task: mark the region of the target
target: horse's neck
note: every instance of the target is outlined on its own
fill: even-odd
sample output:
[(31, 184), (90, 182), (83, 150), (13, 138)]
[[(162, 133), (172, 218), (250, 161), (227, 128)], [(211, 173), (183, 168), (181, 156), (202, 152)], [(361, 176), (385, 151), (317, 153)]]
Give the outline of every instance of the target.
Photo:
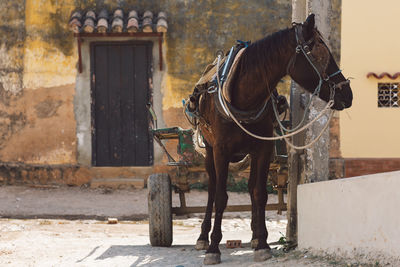
[[(236, 87), (233, 91), (233, 105), (240, 109), (245, 110), (254, 109), (261, 105), (268, 98), (279, 82), (287, 73), (287, 67), (295, 50), (295, 41), (290, 39), (292, 36), (287, 36), (288, 42), (284, 44), (287, 51), (282, 52), (282, 49), (268, 52), (266, 56), (270, 58), (263, 59), (267, 62), (272, 62), (265, 68), (261, 68), (260, 66), (252, 65), (246, 66), (247, 70), (245, 75), (241, 75), (238, 72)], [(290, 34), (289, 30), (287, 34)]]

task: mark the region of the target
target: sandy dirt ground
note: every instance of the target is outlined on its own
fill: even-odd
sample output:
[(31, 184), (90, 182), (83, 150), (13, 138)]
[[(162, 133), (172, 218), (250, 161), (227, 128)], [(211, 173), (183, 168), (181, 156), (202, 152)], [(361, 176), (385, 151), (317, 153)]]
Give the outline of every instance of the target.
[[(73, 187), (45, 188), (34, 188), (27, 186), (4, 186), (0, 188), (0, 217), (28, 219), (26, 218), (45, 218), (49, 219), (53, 218), (74, 219), (106, 219), (109, 217), (116, 217), (120, 219), (131, 220), (139, 220), (147, 218), (147, 189), (135, 190), (120, 190), (96, 189)], [(207, 201), (207, 192), (193, 190), (186, 195), (186, 201), (188, 206), (205, 206)], [(228, 192), (229, 198), (228, 205), (243, 204), (251, 204), (249, 194)], [(286, 219), (286, 214), (279, 216), (274, 212), (268, 212), (267, 217), (271, 219)], [(226, 213), (226, 217), (248, 216), (248, 212), (242, 213)], [(173, 206), (179, 206), (179, 199), (178, 194), (173, 194)], [(268, 203), (277, 203), (277, 195), (269, 195)]]
[[(38, 189), (27, 187), (6, 186), (0, 188), (0, 225), (0, 266), (180, 266), (202, 266), (205, 251), (195, 251), (194, 246), (200, 231), (201, 215), (193, 215), (174, 219), (173, 234), (173, 246), (168, 248), (151, 247), (149, 243), (148, 223), (145, 219), (147, 211), (147, 190), (119, 190), (115, 191), (72, 188)], [(253, 252), (249, 243), (251, 237), (249, 212), (242, 213), (227, 213), (222, 226), (224, 236), (220, 246), (222, 254), (222, 266), (314, 266), (345, 265), (329, 258), (315, 257), (303, 251), (292, 251), (286, 254), (280, 250), (273, 250), (274, 257), (266, 262), (256, 264), (253, 260)], [(267, 212), (267, 227), (269, 231), (268, 243), (277, 241), (285, 232), (287, 222), (284, 214), (279, 216), (274, 212)], [(194, 191), (187, 195), (188, 205), (204, 205), (207, 193)], [(245, 204), (250, 202), (247, 194), (229, 193), (229, 204)], [(243, 241), (243, 248), (229, 249), (225, 247), (226, 240), (239, 239)], [(117, 224), (107, 224), (107, 217), (116, 217), (121, 220)], [(174, 204), (178, 205), (178, 198), (174, 195)], [(276, 200), (276, 196), (270, 196), (271, 203)], [(72, 218), (76, 220), (68, 220), (64, 218)]]
[[(200, 229), (200, 218), (194, 218), (174, 220), (174, 239), (172, 247), (167, 248), (151, 247), (149, 243), (148, 230), (148, 223), (144, 221), (124, 221), (114, 225), (108, 224), (104, 221), (88, 220), (60, 220), (38, 219), (21, 220), (13, 219), (0, 219), (0, 266), (175, 266), (202, 266), (205, 251), (197, 251), (193, 248)], [(237, 249), (227, 249), (224, 242), (228, 239), (240, 239), (247, 242), (251, 237), (249, 227), (250, 219), (224, 219), (223, 226), (224, 237), (220, 246), (222, 254), (222, 262), (219, 266), (317, 266), (328, 266), (333, 263), (321, 258), (309, 257), (307, 253), (294, 251), (287, 254), (274, 249), (274, 258), (262, 263), (254, 263), (253, 258), (253, 251), (248, 243), (243, 243), (243, 248)], [(286, 221), (268, 221), (267, 226), (270, 230), (270, 237), (274, 240), (286, 226)]]

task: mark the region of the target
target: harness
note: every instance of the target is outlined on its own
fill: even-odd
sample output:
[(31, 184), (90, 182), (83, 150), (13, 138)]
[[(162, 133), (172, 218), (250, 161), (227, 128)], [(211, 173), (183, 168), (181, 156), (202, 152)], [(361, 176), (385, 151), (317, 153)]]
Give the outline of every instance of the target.
[[(320, 95), (320, 91), (323, 83), (328, 82), (330, 90), (330, 99), (322, 111), (311, 121), (303, 126), (307, 113), (306, 111), (301, 121), (296, 127), (289, 129), (285, 128), (279, 118), (277, 103), (277, 97), (273, 94), (271, 94), (273, 111), (282, 133), (287, 133), (285, 134), (272, 137), (266, 137), (257, 135), (247, 130), (242, 124), (249, 123), (261, 118), (269, 102), (269, 96), (261, 107), (261, 108), (251, 111), (242, 112), (234, 108), (231, 104), (227, 102), (221, 92), (222, 85), (225, 81), (223, 80), (224, 76), (224, 70), (221, 74), (222, 76), (220, 80), (220, 72), (218, 71), (216, 77), (216, 84), (209, 93), (216, 93), (214, 97), (217, 108), (224, 118), (234, 121), (241, 129), (249, 135), (257, 139), (271, 141), (285, 139), (289, 146), (295, 149), (304, 149), (310, 147), (320, 138), (327, 127), (328, 127), (334, 111), (330, 108), (334, 105), (334, 94), (336, 89), (342, 89), (342, 86), (349, 83), (349, 80), (337, 83), (331, 81), (331, 78), (341, 73), (341, 70), (329, 75), (325, 73), (329, 60), (320, 71), (316, 64), (318, 60), (312, 55), (312, 50), (309, 46), (316, 40), (312, 38), (306, 42), (302, 32), (302, 24), (294, 23), (295, 34), (297, 45), (294, 54), (290, 60), (286, 69), (289, 75), (294, 66), (298, 54), (302, 53), (319, 77), (319, 82), (307, 104), (306, 110), (308, 110), (314, 97)], [(319, 135), (307, 145), (303, 146), (296, 146), (291, 143), (288, 138), (310, 127), (316, 121), (323, 116), (328, 111), (330, 111), (329, 118), (326, 124)], [(217, 69), (219, 70), (221, 59), (221, 54), (217, 59)], [(252, 113), (256, 115), (245, 118), (239, 117), (242, 115), (248, 115)], [(191, 115), (187, 104), (185, 114)], [(192, 112), (192, 115), (197, 116), (200, 120), (200, 116), (197, 110), (197, 114)], [(329, 51), (325, 44), (321, 43), (325, 46), (326, 51)], [(201, 95), (204, 91), (197, 92)]]
[[(221, 116), (228, 121), (233, 121), (228, 112), (228, 109), (241, 123), (246, 124), (254, 123), (262, 119), (267, 112), (264, 112), (269, 108), (271, 108), (271, 102), (268, 98), (255, 109), (243, 111), (235, 107), (230, 103), (230, 99), (227, 94), (230, 84), (230, 80), (233, 76), (236, 69), (232, 69), (234, 63), (241, 55), (243, 49), (247, 48), (250, 43), (249, 41), (246, 42), (238, 40), (236, 45), (231, 48), (226, 58), (222, 58), (219, 54), (215, 61), (216, 66), (213, 67), (219, 71), (213, 77), (213, 79), (208, 83), (206, 87), (202, 86), (204, 82), (203, 76), (197, 84), (192, 95), (190, 95), (190, 100), (196, 103), (194, 107), (190, 108), (190, 103), (183, 102), (185, 109), (185, 114), (189, 121), (193, 124), (193, 117), (198, 121), (200, 118), (199, 110), (198, 110), (202, 95), (206, 92), (213, 95), (216, 108)], [(276, 99), (281, 99), (278, 101), (278, 112), (279, 114), (284, 112), (288, 105), (286, 99), (279, 98), (277, 91), (273, 89), (273, 93)], [(226, 101), (226, 105), (222, 104), (221, 99), (223, 97)], [(207, 69), (211, 69), (210, 65), (202, 75), (207, 75)]]

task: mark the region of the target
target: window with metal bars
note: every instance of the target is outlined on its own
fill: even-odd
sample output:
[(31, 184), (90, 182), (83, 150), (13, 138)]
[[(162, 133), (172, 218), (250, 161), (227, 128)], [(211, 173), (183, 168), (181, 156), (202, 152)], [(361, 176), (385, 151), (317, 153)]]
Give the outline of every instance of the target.
[(387, 108), (389, 107), (398, 108), (400, 104), (399, 98), (398, 93), (399, 95), (399, 83), (378, 83), (378, 107), (381, 108)]

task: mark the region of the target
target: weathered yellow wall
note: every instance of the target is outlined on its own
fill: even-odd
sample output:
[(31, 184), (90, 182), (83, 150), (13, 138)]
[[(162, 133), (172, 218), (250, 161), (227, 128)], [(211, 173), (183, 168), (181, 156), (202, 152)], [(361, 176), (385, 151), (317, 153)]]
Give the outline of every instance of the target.
[(341, 66), (345, 74), (354, 77), (351, 81), (354, 97), (352, 108), (340, 114), (341, 144), (342, 156), (346, 158), (354, 157), (367, 158), (400, 157), (400, 142), (398, 142), (400, 130), (400, 108), (377, 108), (377, 82), (400, 82), (400, 79), (394, 80), (384, 79), (366, 78), (367, 72), (388, 72), (392, 74), (400, 71), (400, 37), (398, 33), (400, 1), (396, 0), (375, 1), (371, 0), (343, 0), (342, 11), (342, 41)]
[(24, 62), (24, 77), (23, 84), (25, 89), (35, 89), (43, 87), (52, 87), (75, 83), (76, 75), (76, 71), (77, 53), (72, 41), (72, 35), (68, 30), (68, 22), (71, 11), (75, 8), (73, 0), (54, 1), (42, 0), (26, 0), (25, 21), (27, 37), (25, 41)]
[[(81, 182), (70, 182), (76, 184), (84, 182), (96, 175), (88, 174), (77, 167), (77, 137), (75, 111), (74, 103), (78, 56), (76, 42), (68, 28), (68, 22), (71, 12), (75, 9), (85, 10), (93, 8), (96, 12), (105, 7), (110, 11), (120, 6), (126, 11), (133, 8), (141, 13), (146, 10), (167, 12), (169, 28), (163, 43), (166, 76), (161, 85), (162, 101), (162, 114), (158, 114), (167, 126), (190, 127), (183, 116), (181, 100), (191, 93), (194, 85), (206, 65), (213, 60), (218, 49), (228, 50), (239, 39), (253, 41), (282, 28), (290, 26), (291, 18), (291, 0), (236, 0), (228, 1), (206, 0), (120, 0), (0, 0), (0, 31), (0, 164), (18, 163), (13, 171), (7, 170), (9, 178), (19, 177), (24, 181), (34, 181), (42, 177), (41, 183), (46, 183), (47, 179), (58, 181), (64, 180), (69, 181), (76, 171), (83, 172)], [(334, 27), (330, 42), (336, 58), (338, 58), (339, 45), (333, 41), (340, 38), (336, 30), (340, 20), (340, 0), (332, 0), (335, 14), (332, 23)], [(286, 84), (280, 84), (280, 93), (288, 94), (290, 80), (286, 78)], [(340, 151), (331, 149), (331, 156), (340, 158)], [(43, 168), (50, 168), (48, 176), (43, 174)], [(169, 148), (174, 151), (177, 144), (171, 144)], [(71, 165), (76, 169), (71, 176)], [(18, 167), (23, 165), (29, 172)], [(0, 181), (3, 172), (0, 167)]]
[(191, 93), (194, 85), (203, 69), (214, 57), (218, 49), (226, 50), (235, 43), (236, 39), (255, 40), (284, 27), (290, 25), (290, 0), (236, 1), (216, 1), (212, 0), (198, 1), (193, 0), (179, 1), (154, 0), (144, 1), (133, 0), (119, 1), (84, 0), (80, 1), (72, 0), (23, 0), (13, 1), (9, 0), (0, 2), (1, 10), (8, 10), (0, 16), (8, 28), (0, 29), (1, 36), (7, 33), (7, 37), (0, 39), (0, 68), (8, 71), (0, 75), (0, 94), (5, 96), (7, 103), (0, 105), (0, 162), (21, 162), (31, 164), (76, 164), (76, 125), (73, 102), (76, 73), (77, 55), (76, 42), (68, 28), (68, 23), (71, 12), (75, 9), (87, 10), (89, 8), (98, 11), (103, 8), (112, 10), (119, 6), (127, 10), (133, 7), (140, 12), (148, 9), (156, 13), (161, 10), (167, 11), (169, 18), (169, 29), (163, 45), (166, 56), (167, 76), (162, 88), (163, 100), (163, 115), (166, 125), (174, 125), (187, 126), (181, 110), (181, 100)]
[[(13, 127), (8, 127), (7, 137), (1, 145), (0, 158), (2, 162), (22, 162), (28, 164), (76, 164), (76, 142), (75, 123), (73, 109), (73, 100), (76, 71), (77, 54), (72, 42), (72, 36), (68, 30), (67, 23), (70, 13), (74, 7), (73, 1), (63, 1), (27, 0), (25, 4), (24, 13), (16, 12), (10, 14), (8, 18), (17, 18), (25, 22), (23, 47), (19, 50), (23, 55), (21, 61), (21, 83), (14, 84), (14, 90), (8, 90), (10, 98), (7, 104), (0, 107), (3, 112), (9, 114), (8, 124)], [(10, 88), (12, 83), (6, 83)]]
[(193, 91), (193, 87), (206, 65), (213, 61), (218, 50), (228, 51), (238, 38), (245, 41), (249, 40), (254, 41), (283, 28), (290, 26), (291, 18), (291, 1), (285, 0), (265, 0), (259, 1), (249, 0), (223, 1), (207, 0), (201, 1), (187, 0), (185, 1), (163, 1), (162, 7), (169, 12), (171, 22), (168, 34), (166, 36), (168, 72), (167, 85), (164, 92), (163, 108), (181, 108), (181, 100)]
[(67, 24), (70, 13), (74, 7), (74, 1), (25, 0), (27, 1), (2, 1), (2, 35), (7, 34), (1, 41), (0, 52), (1, 71), (0, 76), (0, 91), (2, 98), (0, 102), (0, 162), (21, 162), (27, 164), (76, 164), (76, 135), (73, 108), (74, 82), (75, 84), (77, 55), (73, 43), (73, 39)]
[[(213, 60), (218, 49), (228, 50), (238, 39), (247, 40), (255, 40), (290, 25), (291, 0), (240, 0), (228, 1), (206, 0), (202, 1), (192, 0), (124, 0), (120, 1), (108, 0), (0, 0), (0, 47), (0, 180), (46, 183), (52, 181), (76, 184), (85, 183), (97, 175), (92, 168), (81, 168), (77, 161), (77, 121), (75, 116), (81, 107), (74, 106), (78, 56), (76, 40), (68, 28), (68, 22), (72, 11), (76, 9), (84, 10), (91, 9), (98, 11), (105, 7), (110, 11), (119, 6), (126, 10), (134, 8), (142, 13), (146, 10), (167, 12), (169, 26), (163, 44), (165, 78), (161, 84), (162, 102), (162, 118), (166, 126), (174, 126), (189, 127), (182, 113), (181, 100), (190, 94), (204, 67)], [(177, 149), (173, 144), (171, 151)]]

